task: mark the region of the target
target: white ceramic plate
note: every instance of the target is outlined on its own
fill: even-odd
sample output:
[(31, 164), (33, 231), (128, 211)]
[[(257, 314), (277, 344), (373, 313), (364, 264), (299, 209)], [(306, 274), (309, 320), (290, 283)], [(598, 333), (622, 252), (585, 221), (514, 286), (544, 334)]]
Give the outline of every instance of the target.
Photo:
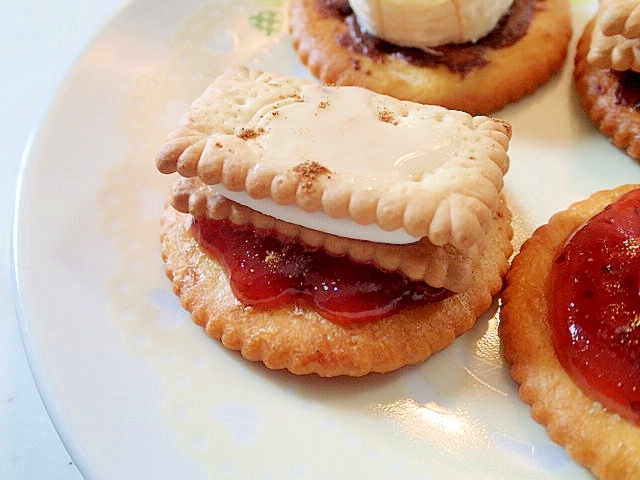
[[(52, 419), (78, 467), (88, 479), (315, 478), (355, 477), (360, 478), (590, 478), (530, 419), (528, 407), (519, 400), (499, 350), (494, 312), (481, 320), (476, 327), (426, 363), (385, 375), (371, 375), (360, 379), (298, 377), (250, 363), (205, 336), (180, 307), (164, 275), (158, 247), (158, 218), (171, 180), (156, 173), (152, 156), (180, 114), (226, 64), (237, 63), (308, 77), (307, 69), (298, 62), (286, 34), (286, 0), (223, 0), (208, 2), (161, 0), (133, 1), (104, 28), (70, 73), (25, 156), (17, 202), (14, 243), (16, 281), (23, 334), (34, 375)], [(578, 105), (571, 83), (571, 51), (563, 73), (530, 97), (496, 114), (513, 123), (512, 165), (505, 187), (516, 216), (517, 243), (556, 212), (598, 190), (640, 180), (640, 167), (595, 131)], [(575, 5), (575, 42), (596, 2)]]

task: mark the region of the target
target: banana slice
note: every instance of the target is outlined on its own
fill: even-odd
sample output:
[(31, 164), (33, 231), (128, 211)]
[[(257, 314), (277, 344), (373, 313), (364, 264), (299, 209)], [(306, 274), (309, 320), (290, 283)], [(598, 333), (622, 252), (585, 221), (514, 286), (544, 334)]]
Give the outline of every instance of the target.
[(401, 46), (427, 49), (451, 43), (475, 42), (489, 33), (501, 18), (509, 9), (514, 0), (353, 0), (349, 0), (350, 5), (355, 14), (361, 29), (366, 32), (391, 43)]

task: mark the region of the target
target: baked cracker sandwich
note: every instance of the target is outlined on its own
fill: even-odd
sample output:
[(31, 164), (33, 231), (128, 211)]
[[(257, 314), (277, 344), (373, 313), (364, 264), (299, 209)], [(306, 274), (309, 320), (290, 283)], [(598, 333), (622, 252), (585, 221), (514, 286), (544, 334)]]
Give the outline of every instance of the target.
[(303, 374), (360, 376), (372, 372), (384, 372), (424, 360), (474, 325), (500, 291), (511, 251), (510, 213), (501, 194), (509, 162), (507, 151), (512, 129), (507, 123), (496, 119), (399, 100), (358, 87), (329, 86), (234, 65), (220, 75), (189, 108), (158, 153), (155, 161), (160, 172), (178, 175), (162, 218), (162, 255), (174, 290), (197, 324), (230, 349), (239, 350), (245, 358), (262, 362), (268, 367)]

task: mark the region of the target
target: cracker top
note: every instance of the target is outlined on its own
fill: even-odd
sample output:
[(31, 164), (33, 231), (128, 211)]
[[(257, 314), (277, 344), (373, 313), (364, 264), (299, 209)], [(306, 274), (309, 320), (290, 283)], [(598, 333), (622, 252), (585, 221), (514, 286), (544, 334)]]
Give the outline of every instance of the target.
[(349, 219), (360, 225), (374, 224), (387, 232), (403, 230), (413, 241), (425, 237), (436, 246), (448, 244), (461, 249), (468, 249), (481, 239), (498, 203), (509, 161), (507, 151), (512, 129), (507, 123), (484, 116), (473, 117), (463, 112), (402, 101), (358, 87), (340, 87), (320, 85), (301, 79), (232, 66), (212, 84), (192, 105), (157, 156), (157, 168), (164, 173), (176, 172), (185, 177), (197, 177), (206, 184), (219, 186), (223, 192), (238, 193), (260, 212), (263, 198), (281, 206), (289, 205), (296, 214), (283, 220), (299, 223), (304, 221), (304, 212), (323, 212), (330, 219)]
[(640, 73), (640, 0), (601, 0), (594, 22), (594, 26), (588, 59), (589, 62), (598, 68), (609, 68), (620, 71), (632, 70)]

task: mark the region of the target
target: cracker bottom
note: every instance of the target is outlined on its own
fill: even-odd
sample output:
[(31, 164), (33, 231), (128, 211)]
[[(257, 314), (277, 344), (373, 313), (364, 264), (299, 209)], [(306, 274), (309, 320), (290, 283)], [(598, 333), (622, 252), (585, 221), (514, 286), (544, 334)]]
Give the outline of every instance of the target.
[(625, 105), (618, 100), (616, 92), (620, 83), (615, 72), (609, 69), (598, 68), (591, 65), (587, 58), (594, 26), (594, 18), (586, 26), (579, 40), (576, 48), (575, 65), (573, 74), (577, 93), (582, 106), (592, 122), (604, 136), (610, 139), (612, 144), (623, 150), (634, 159), (640, 160), (640, 114), (634, 105)]
[(507, 284), (503, 294), (499, 331), (505, 357), (511, 364), (511, 374), (520, 387), (519, 392), (522, 399), (531, 406), (531, 415), (539, 423), (545, 426), (553, 440), (564, 447), (573, 459), (590, 468), (598, 478), (635, 479), (640, 469), (640, 428), (607, 411), (599, 404), (583, 393), (560, 364), (555, 354), (548, 317), (548, 280), (551, 266), (563, 245), (576, 228), (635, 186), (630, 185), (598, 193), (553, 216), (547, 225), (540, 227), (529, 240), (524, 243), (507, 276)]
[(263, 362), (270, 369), (287, 369), (295, 374), (315, 374), (325, 377), (342, 375), (361, 376), (371, 372), (388, 372), (409, 364), (421, 362), (450, 344), (455, 338), (471, 328), (480, 316), (491, 307), (494, 295), (502, 289), (502, 279), (508, 268), (508, 258), (512, 251), (510, 213), (503, 202), (488, 233), (488, 247), (481, 258), (471, 288), (437, 303), (407, 308), (382, 320), (366, 323), (342, 325), (327, 320), (303, 304), (291, 304), (268, 310), (244, 307), (231, 292), (226, 272), (219, 262), (202, 251), (189, 231), (192, 217), (167, 206), (161, 220), (161, 250), (167, 274), (184, 308), (190, 312), (195, 323), (203, 327), (209, 336), (220, 340), (225, 347), (239, 351), (246, 360)]

